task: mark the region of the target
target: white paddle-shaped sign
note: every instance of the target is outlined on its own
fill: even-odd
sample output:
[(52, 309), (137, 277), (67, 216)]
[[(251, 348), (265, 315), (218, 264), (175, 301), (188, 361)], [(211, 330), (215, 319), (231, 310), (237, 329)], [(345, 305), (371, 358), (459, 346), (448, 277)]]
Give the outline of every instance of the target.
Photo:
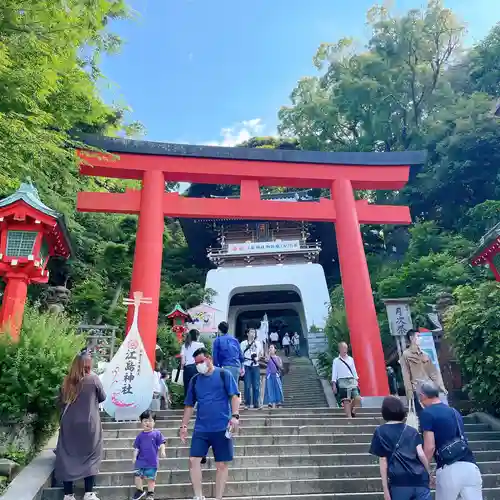
[(124, 299), (124, 304), (134, 306), (133, 320), (128, 334), (112, 360), (108, 364), (106, 370), (102, 377), (102, 382), (107, 398), (102, 405), (106, 413), (117, 420), (137, 420), (141, 413), (149, 408), (153, 397), (154, 382), (154, 372), (144, 347), (138, 328), (139, 309), (141, 304), (151, 304), (151, 298), (143, 298), (142, 292), (133, 292), (134, 299)]

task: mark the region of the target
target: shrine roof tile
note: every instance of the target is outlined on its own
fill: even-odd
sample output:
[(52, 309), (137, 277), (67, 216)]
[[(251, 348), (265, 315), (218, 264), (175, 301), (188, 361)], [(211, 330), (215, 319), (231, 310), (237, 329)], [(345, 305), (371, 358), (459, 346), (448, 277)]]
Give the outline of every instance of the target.
[(61, 216), (58, 212), (48, 207), (40, 200), (38, 192), (35, 186), (30, 183), (21, 183), (21, 184), (18, 190), (12, 194), (0, 200), (0, 207), (3, 207), (11, 205), (18, 201), (23, 201), (33, 208), (49, 216), (57, 219)]
[(286, 150), (259, 148), (227, 147), (166, 143), (83, 134), (79, 134), (78, 139), (89, 146), (113, 153), (123, 153), (145, 155), (172, 156), (236, 160), (321, 164), (345, 165), (380, 166), (397, 166), (420, 165), (426, 162), (426, 151), (380, 152), (337, 152)]

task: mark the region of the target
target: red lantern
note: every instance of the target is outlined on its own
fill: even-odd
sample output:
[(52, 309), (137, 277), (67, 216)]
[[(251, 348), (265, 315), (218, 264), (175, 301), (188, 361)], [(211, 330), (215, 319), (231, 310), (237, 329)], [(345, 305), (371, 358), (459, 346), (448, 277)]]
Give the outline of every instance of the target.
[(19, 336), (27, 293), (27, 286), (32, 283), (47, 283), (49, 278), (47, 264), (52, 255), (68, 259), (71, 253), (71, 246), (63, 216), (42, 203), (35, 187), (30, 183), (23, 183), (15, 193), (0, 201), (0, 274), (6, 282), (6, 286), (0, 312), (0, 327), (2, 331), (6, 331), (16, 340)]

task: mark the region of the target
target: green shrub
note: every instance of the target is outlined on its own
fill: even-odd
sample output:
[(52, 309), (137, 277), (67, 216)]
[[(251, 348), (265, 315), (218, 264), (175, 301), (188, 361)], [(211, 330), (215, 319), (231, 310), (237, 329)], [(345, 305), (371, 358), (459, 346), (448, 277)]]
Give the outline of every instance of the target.
[(32, 309), (26, 308), (19, 342), (15, 342), (6, 334), (0, 334), (0, 420), (14, 422), (22, 422), (27, 415), (32, 415), (34, 419), (35, 433), (40, 432), (50, 426), (57, 414), (55, 399), (63, 379), (73, 358), (83, 346), (84, 338), (75, 334), (75, 327), (70, 320), (61, 315), (42, 314)]
[(167, 359), (176, 355), (180, 353), (181, 346), (178, 340), (176, 334), (172, 330), (170, 326), (166, 325), (160, 325), (157, 332), (157, 345), (161, 348), (163, 356)]
[(184, 409), (184, 390), (183, 386), (176, 384), (170, 383), (169, 386), (170, 395), (172, 403), (171, 407), (174, 409)]
[(468, 382), (467, 388), (476, 406), (475, 410), (482, 409), (499, 414), (500, 410), (500, 346), (500, 283), (487, 281), (475, 286), (462, 286), (457, 288), (454, 293), (456, 304), (449, 309), (445, 321), (445, 331), (452, 341), (457, 359)]

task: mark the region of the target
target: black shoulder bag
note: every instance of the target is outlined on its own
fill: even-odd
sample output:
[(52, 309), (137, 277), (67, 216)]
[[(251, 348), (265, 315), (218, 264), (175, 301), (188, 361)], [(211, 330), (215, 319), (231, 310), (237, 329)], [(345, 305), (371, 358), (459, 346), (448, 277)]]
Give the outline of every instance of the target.
[(406, 423), (395, 446), (391, 454), (387, 459), (388, 467), (388, 479), (390, 483), (392, 478), (406, 476), (420, 476), (425, 472), (425, 468), (416, 455), (415, 448), (409, 449), (402, 440), (402, 439), (408, 427)]
[(458, 437), (451, 442), (441, 447), (436, 453), (436, 457), (438, 458), (442, 465), (451, 465), (463, 459), (469, 450), (468, 444), (462, 431), (456, 410), (452, 408), (456, 420)]

